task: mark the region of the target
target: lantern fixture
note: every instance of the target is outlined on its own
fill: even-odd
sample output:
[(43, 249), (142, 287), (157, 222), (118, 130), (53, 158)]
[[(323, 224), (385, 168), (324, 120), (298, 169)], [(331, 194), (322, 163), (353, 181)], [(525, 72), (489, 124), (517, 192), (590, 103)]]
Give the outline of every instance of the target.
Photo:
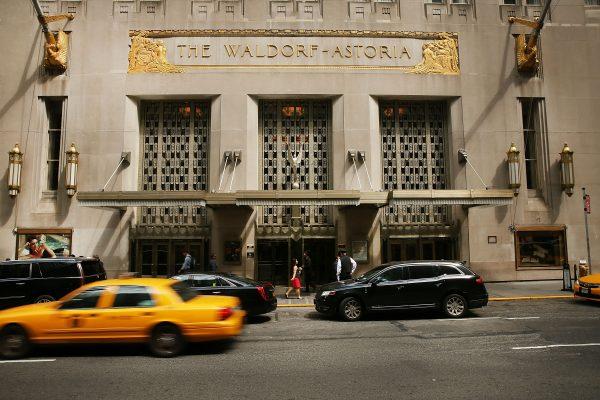
[(561, 181), (562, 190), (570, 197), (573, 193), (574, 186), (575, 182), (573, 163), (573, 151), (569, 148), (567, 144), (565, 143), (560, 155)]
[(8, 185), (9, 195), (13, 197), (17, 195), (20, 191), (21, 181), (21, 172), (22, 168), (23, 154), (19, 148), (18, 142), (14, 147), (9, 153), (9, 166)]
[(517, 196), (521, 185), (520, 166), (520, 153), (517, 149), (515, 144), (511, 142), (511, 145), (507, 153), (507, 157), (509, 184), (509, 188), (513, 189), (515, 197)]
[(66, 188), (68, 196), (71, 197), (74, 195), (77, 190), (77, 178), (78, 162), (78, 158), (79, 154), (76, 149), (73, 142), (70, 147), (66, 152), (67, 159), (66, 170)]

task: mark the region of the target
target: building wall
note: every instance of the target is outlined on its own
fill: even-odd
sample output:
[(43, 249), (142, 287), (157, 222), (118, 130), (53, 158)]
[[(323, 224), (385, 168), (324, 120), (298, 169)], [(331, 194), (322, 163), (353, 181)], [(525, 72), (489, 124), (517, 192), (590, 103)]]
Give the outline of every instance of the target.
[[(129, 228), (136, 222), (135, 210), (122, 211), (79, 207), (76, 198), (69, 199), (60, 185), (56, 199), (45, 198), (42, 192), (45, 131), (42, 124), (43, 106), (40, 96), (67, 96), (65, 147), (74, 141), (80, 153), (79, 191), (93, 191), (102, 188), (125, 150), (132, 153), (132, 164), (117, 175), (106, 190), (137, 190), (139, 170), (139, 102), (144, 99), (209, 98), (212, 102), (211, 129), (210, 189), (218, 187), (223, 151), (238, 149), (244, 154), (231, 189), (235, 190), (259, 188), (257, 102), (262, 98), (282, 97), (295, 98), (316, 96), (332, 99), (333, 188), (352, 189), (359, 187), (353, 168), (345, 159), (348, 148), (364, 149), (375, 190), (381, 188), (381, 158), (377, 101), (381, 98), (444, 99), (450, 103), (450, 180), (454, 189), (483, 188), (472, 168), (457, 162), (456, 151), (462, 147), (488, 187), (507, 188), (506, 151), (512, 141), (523, 152), (523, 138), (518, 97), (543, 97), (546, 106), (550, 169), (547, 195), (544, 199), (529, 198), (523, 189), (511, 207), (454, 209), (459, 226), (459, 255), (485, 276), (492, 280), (558, 278), (561, 271), (515, 270), (514, 238), (510, 225), (566, 224), (569, 264), (586, 256), (581, 195), (583, 185), (594, 199), (600, 188), (600, 72), (600, 31), (594, 7), (585, 7), (583, 0), (565, 0), (555, 4), (541, 39), (543, 63), (542, 78), (523, 79), (515, 70), (513, 33), (529, 32), (525, 27), (509, 26), (502, 18), (508, 8), (492, 0), (475, 0), (464, 18), (457, 13), (458, 6), (426, 6), (419, 0), (392, 2), (393, 14), (387, 22), (379, 13), (382, 3), (363, 3), (371, 15), (360, 21), (350, 14), (353, 2), (329, 0), (314, 3), (322, 17), (312, 21), (272, 16), (268, 0), (249, 0), (230, 3), (236, 7), (233, 18), (224, 12), (225, 2), (206, 2), (212, 11), (204, 22), (191, 12), (198, 2), (168, 0), (155, 2), (158, 11), (153, 15), (137, 12), (120, 14), (120, 5), (147, 6), (146, 2), (80, 1), (75, 19), (66, 25), (71, 41), (69, 71), (64, 75), (50, 78), (40, 72), (43, 39), (30, 2), (0, 1), (2, 17), (0, 35), (8, 39), (0, 45), (5, 62), (0, 72), (0, 164), (0, 187), (6, 187), (8, 152), (17, 141), (25, 154), (21, 193), (15, 198), (0, 196), (0, 257), (14, 257), (16, 227), (73, 227), (73, 253), (100, 256), (111, 273), (127, 270), (129, 262)], [(129, 29), (158, 29), (259, 28), (441, 31), (458, 32), (461, 74), (457, 76), (403, 74), (393, 71), (254, 69), (218, 69), (186, 74), (128, 74)], [(370, 241), (370, 266), (380, 261), (379, 229), (372, 230), (373, 211), (356, 210), (339, 213), (338, 242), (366, 234)], [(222, 265), (221, 241), (245, 228), (251, 216), (216, 209), (212, 235), (213, 251)], [(565, 141), (575, 152), (576, 193), (570, 198), (560, 191), (558, 155)], [(600, 260), (600, 222), (597, 212), (589, 215), (592, 260)], [(244, 257), (242, 265), (224, 268), (253, 276), (255, 261)], [(252, 227), (242, 237), (244, 247), (255, 241)], [(356, 230), (340, 219), (356, 218), (364, 224)], [(49, 1), (42, 5), (67, 7), (68, 2)], [(497, 244), (487, 244), (487, 236), (497, 236)], [(534, 9), (514, 7), (518, 15)], [(443, 15), (434, 15), (433, 8), (440, 8)], [(365, 185), (364, 169), (360, 171), (361, 181)], [(229, 182), (230, 169), (223, 180)]]

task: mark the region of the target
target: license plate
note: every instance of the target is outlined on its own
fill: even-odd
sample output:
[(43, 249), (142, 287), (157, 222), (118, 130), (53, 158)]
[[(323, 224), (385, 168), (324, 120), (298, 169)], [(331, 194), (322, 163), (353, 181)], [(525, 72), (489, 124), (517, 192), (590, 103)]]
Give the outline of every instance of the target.
[(590, 292), (590, 288), (580, 288), (580, 292), (583, 294), (589, 294)]

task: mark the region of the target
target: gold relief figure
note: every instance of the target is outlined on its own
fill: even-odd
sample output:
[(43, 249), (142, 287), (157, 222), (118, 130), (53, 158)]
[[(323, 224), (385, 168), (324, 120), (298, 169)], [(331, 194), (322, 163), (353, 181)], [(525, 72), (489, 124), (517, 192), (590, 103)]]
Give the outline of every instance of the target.
[(183, 69), (169, 63), (166, 57), (166, 49), (162, 40), (152, 40), (141, 35), (132, 37), (131, 42), (131, 46), (128, 59), (129, 59), (128, 73), (142, 72), (163, 73), (182, 73)]
[(458, 61), (458, 48), (456, 40), (449, 35), (444, 34), (442, 39), (426, 43), (422, 45), (423, 55), (423, 60), (418, 64), (410, 69), (408, 72), (423, 74), (458, 74), (460, 71)]
[[(46, 68), (53, 69), (62, 72), (67, 69), (68, 59), (68, 51), (69, 39), (67, 34), (61, 30), (56, 34), (55, 40), (45, 42), (45, 53), (43, 65)], [(48, 35), (53, 35), (50, 31)]]

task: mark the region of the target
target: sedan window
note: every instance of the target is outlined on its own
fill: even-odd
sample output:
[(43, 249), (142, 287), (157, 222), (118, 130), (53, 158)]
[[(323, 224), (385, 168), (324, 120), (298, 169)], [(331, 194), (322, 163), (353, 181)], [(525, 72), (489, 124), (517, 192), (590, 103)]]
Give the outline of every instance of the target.
[(409, 271), (409, 279), (420, 279), (438, 277), (439, 273), (436, 266), (431, 265), (408, 265)]
[(396, 281), (404, 279), (404, 268), (402, 267), (398, 267), (387, 270), (380, 275), (379, 274), (378, 280), (381, 282)]
[(104, 292), (106, 288), (104, 287), (94, 287), (80, 293), (69, 300), (65, 302), (59, 307), (61, 310), (80, 309), (86, 309), (95, 308), (97, 304), (99, 299)]
[(135, 307), (151, 307), (155, 305), (153, 300), (147, 287), (143, 286), (131, 286), (118, 286), (118, 291), (113, 306), (114, 308)]
[[(193, 281), (193, 287), (212, 287), (223, 286), (222, 281), (217, 278), (218, 277), (208, 276), (203, 276), (205, 277), (198, 278), (194, 278)], [(229, 286), (228, 283), (227, 286)]]

